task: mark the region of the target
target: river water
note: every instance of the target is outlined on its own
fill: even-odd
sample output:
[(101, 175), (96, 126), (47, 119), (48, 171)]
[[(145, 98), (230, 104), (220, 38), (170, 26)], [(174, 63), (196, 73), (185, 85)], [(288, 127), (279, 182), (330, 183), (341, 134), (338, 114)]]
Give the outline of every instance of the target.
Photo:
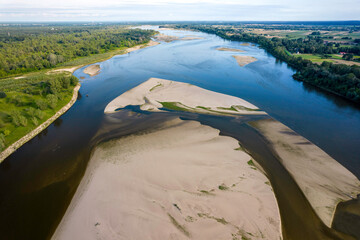
[[(116, 56), (111, 59), (101, 63), (101, 73), (91, 78), (82, 72), (83, 68), (76, 71), (73, 75), (83, 78), (79, 99), (69, 111), (40, 134), (0, 164), (0, 231), (4, 239), (48, 239), (55, 229), (66, 209), (86, 168), (93, 147), (100, 141), (108, 139), (110, 135), (98, 138), (99, 133), (112, 123), (103, 112), (104, 108), (112, 99), (152, 77), (156, 77), (190, 83), (214, 91), (239, 97), (251, 102), (275, 118), (317, 145), (360, 178), (360, 109), (355, 105), (336, 96), (323, 92), (292, 79), (293, 70), (284, 63), (279, 61), (255, 45), (243, 46), (238, 42), (227, 41), (213, 35), (195, 32), (175, 31), (162, 31), (166, 34), (178, 36), (196, 36), (202, 39), (164, 43), (124, 55)], [(254, 141), (241, 138), (242, 133), (246, 136), (253, 136), (246, 127), (239, 127), (236, 133), (230, 131), (222, 121), (202, 116), (197, 119), (203, 123), (217, 127), (225, 134), (236, 137), (251, 149), (261, 145), (260, 140)], [(232, 55), (251, 55), (259, 60), (244, 67), (239, 67)], [(128, 134), (151, 127), (151, 121), (146, 121), (121, 133)], [(217, 51), (218, 47), (238, 48), (247, 52), (244, 53)], [(251, 150), (259, 159), (266, 155), (265, 150), (261, 153)], [(289, 208), (287, 214), (297, 216), (296, 211)], [(323, 232), (323, 227), (313, 230)], [(192, 116), (182, 116), (192, 120)], [(154, 121), (160, 121), (154, 115)], [(300, 222), (306, 219), (300, 218)]]

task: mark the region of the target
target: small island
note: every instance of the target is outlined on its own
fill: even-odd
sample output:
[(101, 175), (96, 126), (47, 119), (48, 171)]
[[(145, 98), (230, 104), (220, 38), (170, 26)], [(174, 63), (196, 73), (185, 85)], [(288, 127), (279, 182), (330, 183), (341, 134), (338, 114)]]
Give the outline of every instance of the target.
[(239, 66), (242, 66), (240, 67), (246, 66), (246, 65), (251, 63), (257, 61), (257, 59), (253, 57), (249, 56), (244, 56), (236, 55), (231, 56), (234, 57), (236, 60)]
[(83, 72), (86, 74), (91, 75), (89, 76), (94, 76), (98, 74), (99, 74), (100, 70), (100, 65), (98, 64), (93, 64), (95, 65), (91, 65), (85, 68)]
[(221, 47), (219, 48), (218, 48), (215, 50), (222, 51), (237, 52), (246, 52), (243, 50), (233, 48)]
[(161, 111), (161, 109), (165, 109), (185, 111), (195, 112), (208, 114), (225, 115), (230, 114), (234, 115), (245, 114), (259, 114), (264, 115), (265, 113), (252, 104), (242, 99), (235, 97), (207, 90), (190, 84), (155, 78), (150, 78), (149, 80), (121, 95), (108, 104), (105, 109), (105, 113), (112, 113), (121, 108), (131, 105), (140, 105), (141, 110), (154, 111)]

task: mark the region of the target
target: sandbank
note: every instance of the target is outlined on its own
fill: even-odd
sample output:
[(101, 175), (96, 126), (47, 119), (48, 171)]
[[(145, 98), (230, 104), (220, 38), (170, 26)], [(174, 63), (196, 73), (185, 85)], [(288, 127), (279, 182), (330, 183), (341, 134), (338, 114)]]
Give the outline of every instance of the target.
[(219, 51), (223, 51), (238, 52), (246, 52), (244, 51), (239, 49), (229, 48), (224, 47), (220, 47), (220, 48), (215, 49)]
[(211, 114), (266, 114), (265, 112), (261, 111), (255, 106), (245, 100), (235, 97), (207, 90), (190, 84), (155, 78), (150, 78), (150, 79), (116, 98), (106, 106), (104, 113), (113, 113), (119, 108), (123, 108), (130, 105), (139, 105), (142, 110), (153, 111), (159, 111), (160, 108), (164, 108)]
[(309, 141), (281, 123), (272, 119), (268, 120), (260, 120), (251, 124), (263, 134), (273, 147), (280, 158), (281, 162), (293, 177), (318, 215), (325, 224), (329, 227), (331, 226), (333, 215), (337, 204), (341, 201), (349, 200), (356, 197), (360, 192), (360, 181), (348, 170), (318, 147)]
[(182, 37), (180, 40), (186, 41), (189, 40), (198, 40), (203, 39), (205, 38), (201, 37), (189, 35), (189, 36)]
[(179, 40), (179, 37), (175, 36), (173, 36), (162, 34), (161, 33), (159, 34), (155, 36), (154, 35), (154, 39), (159, 40), (157, 41), (170, 42), (177, 40)]
[(153, 130), (107, 142), (98, 146), (92, 156), (85, 174), (69, 207), (52, 239), (202, 239), (281, 239), (280, 217), (275, 197), (266, 177), (247, 163), (252, 158), (241, 150), (236, 150), (239, 146), (235, 139), (219, 135), (219, 131), (194, 121), (184, 121), (176, 118), (158, 126)]
[(250, 43), (242, 43), (239, 45), (244, 46), (250, 46)]
[(93, 64), (95, 65), (91, 65), (87, 67), (83, 70), (84, 73), (90, 75), (90, 76), (94, 76), (98, 74), (100, 71), (100, 65), (98, 64)]
[(257, 61), (257, 59), (253, 57), (249, 56), (233, 55), (232, 58), (233, 56), (236, 60), (239, 66), (243, 67), (244, 66), (250, 63)]

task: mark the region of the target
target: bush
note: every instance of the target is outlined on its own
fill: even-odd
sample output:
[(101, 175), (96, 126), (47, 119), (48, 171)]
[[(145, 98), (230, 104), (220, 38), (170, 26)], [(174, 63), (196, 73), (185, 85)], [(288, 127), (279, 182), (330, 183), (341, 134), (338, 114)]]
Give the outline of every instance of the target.
[(7, 96), (5, 92), (1, 91), (0, 92), (0, 98), (6, 98)]
[(27, 109), (27, 113), (30, 117), (34, 117), (35, 115), (35, 113), (36, 109), (32, 107), (31, 107)]
[(4, 150), (5, 148), (5, 138), (4, 134), (0, 133), (0, 151)]
[(36, 117), (32, 117), (31, 119), (32, 123), (36, 126), (39, 124), (38, 119)]
[(27, 122), (27, 118), (21, 115), (19, 119), (20, 120), (20, 124), (25, 127), (26, 125), (27, 127), (28, 120)]
[(78, 78), (74, 77), (76, 76), (71, 76), (70, 78), (70, 82), (72, 86), (73, 86), (77, 85), (79, 81)]
[(53, 94), (49, 94), (46, 98), (49, 105), (53, 110), (55, 108), (58, 102), (58, 100), (57, 96)]
[(47, 109), (48, 105), (45, 101), (41, 99), (37, 99), (35, 102), (35, 103), (37, 107), (38, 108), (42, 110), (43, 110)]
[(21, 125), (20, 120), (21, 114), (19, 112), (15, 111), (11, 114), (12, 122), (13, 124), (18, 127), (19, 126)]
[(37, 117), (39, 119), (43, 119), (45, 114), (44, 115), (44, 111), (43, 113), (40, 109), (36, 109), (35, 112), (35, 117)]

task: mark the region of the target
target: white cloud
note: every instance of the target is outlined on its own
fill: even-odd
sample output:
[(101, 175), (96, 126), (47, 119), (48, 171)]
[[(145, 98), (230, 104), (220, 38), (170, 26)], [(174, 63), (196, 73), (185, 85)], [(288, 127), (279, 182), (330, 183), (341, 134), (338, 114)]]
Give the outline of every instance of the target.
[[(233, 20), (237, 21), (246, 20), (351, 20), (359, 20), (360, 17), (357, 10), (360, 9), (360, 0), (304, 0), (300, 3), (296, 0), (226, 0), (222, 1), (216, 0), (156, 0), (152, 1), (140, 0), (60, 0), (10, 0), (0, 0), (0, 21), (76, 21), (80, 20), (87, 21), (121, 21), (132, 20), (136, 21), (153, 20)], [(345, 8), (343, 6), (352, 6)]]

